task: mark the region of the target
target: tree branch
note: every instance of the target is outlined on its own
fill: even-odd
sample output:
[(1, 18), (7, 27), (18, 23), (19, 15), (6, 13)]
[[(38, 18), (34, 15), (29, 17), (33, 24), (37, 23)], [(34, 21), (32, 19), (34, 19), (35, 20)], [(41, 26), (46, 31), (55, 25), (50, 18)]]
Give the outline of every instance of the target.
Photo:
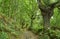
[(48, 7), (43, 5), (41, 1), (43, 0), (37, 0), (38, 6), (40, 10), (44, 12), (48, 12), (48, 9), (50, 9), (50, 6), (48, 6)]
[(49, 5), (52, 9), (53, 8), (60, 6), (59, 1), (58, 1), (54, 3)]
[(43, 0), (37, 0), (38, 5), (39, 9), (41, 9), (43, 12), (45, 10), (45, 6), (43, 6), (41, 2)]
[(60, 8), (60, 3), (59, 3), (55, 6), (58, 8)]

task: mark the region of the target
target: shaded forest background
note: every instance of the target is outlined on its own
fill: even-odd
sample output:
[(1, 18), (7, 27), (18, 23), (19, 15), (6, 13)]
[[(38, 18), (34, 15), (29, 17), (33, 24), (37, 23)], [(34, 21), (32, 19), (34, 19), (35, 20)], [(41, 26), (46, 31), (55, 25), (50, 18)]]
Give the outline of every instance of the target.
[[(49, 39), (49, 36), (46, 35), (44, 37), (42, 36), (42, 30), (43, 30), (43, 19), (42, 19), (41, 10), (38, 8), (38, 5), (36, 0), (0, 0), (0, 39), (38, 39), (39, 38), (39, 39)], [(51, 24), (50, 26), (51, 26), (50, 33), (51, 34), (51, 37), (54, 37), (54, 39), (60, 39), (60, 8), (58, 8), (56, 7), (56, 8), (54, 8), (53, 12), (54, 12), (54, 15), (51, 17), (51, 19), (50, 19), (50, 24)], [(52, 1), (51, 2), (52, 2)], [(48, 4), (48, 3), (47, 3)], [(56, 38), (55, 38), (56, 37)]]

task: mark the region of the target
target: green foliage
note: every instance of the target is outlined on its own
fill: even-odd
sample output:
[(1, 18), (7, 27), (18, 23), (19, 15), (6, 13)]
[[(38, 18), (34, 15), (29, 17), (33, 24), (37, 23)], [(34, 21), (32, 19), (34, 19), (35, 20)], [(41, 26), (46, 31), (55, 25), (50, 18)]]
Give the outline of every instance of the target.
[(51, 4), (58, 2), (58, 0), (49, 0), (50, 1), (50, 5)]
[(46, 6), (50, 5), (59, 1), (60, 0), (42, 0), (45, 4)]
[[(23, 30), (25, 30), (25, 28), (28, 29), (26, 28), (30, 28), (31, 25), (32, 30), (30, 30), (34, 32), (34, 33), (38, 32), (39, 29), (41, 29), (42, 31), (43, 27), (43, 20), (41, 15), (41, 11), (38, 9), (36, 0), (2, 0), (4, 1), (0, 0), (0, 32), (1, 30), (0, 34), (0, 38), (3, 39), (8, 39), (8, 35), (7, 32), (12, 34), (13, 35), (17, 36), (20, 35)], [(55, 26), (60, 28), (60, 10), (57, 8), (54, 9), (54, 14), (51, 18), (50, 23), (51, 21), (51, 27), (55, 27)], [(51, 35), (52, 33), (52, 36), (55, 35), (59, 38), (56, 39), (59, 39), (60, 37), (60, 30), (56, 29), (58, 30), (55, 30), (51, 29), (50, 32)], [(57, 2), (59, 0), (44, 0), (42, 1), (45, 6), (46, 6), (53, 3)], [(44, 39), (48, 39), (50, 37), (46, 35), (45, 34)], [(43, 37), (42, 35), (40, 39), (43, 39)], [(39, 33), (41, 33), (40, 31)]]
[(2, 31), (1, 33), (0, 31), (0, 39), (8, 39), (8, 34), (7, 33)]

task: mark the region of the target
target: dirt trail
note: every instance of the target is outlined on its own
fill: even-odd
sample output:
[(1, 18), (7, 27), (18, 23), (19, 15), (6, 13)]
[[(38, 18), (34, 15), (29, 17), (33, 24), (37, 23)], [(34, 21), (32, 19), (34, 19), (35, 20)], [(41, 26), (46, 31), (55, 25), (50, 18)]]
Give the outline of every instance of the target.
[(22, 31), (24, 32), (20, 33), (20, 35), (16, 37), (10, 34), (9, 35), (9, 39), (38, 39), (38, 37), (40, 36), (36, 35), (30, 31)]
[(30, 31), (24, 31), (20, 36), (20, 38), (18, 39), (38, 39), (38, 35), (36, 35)]

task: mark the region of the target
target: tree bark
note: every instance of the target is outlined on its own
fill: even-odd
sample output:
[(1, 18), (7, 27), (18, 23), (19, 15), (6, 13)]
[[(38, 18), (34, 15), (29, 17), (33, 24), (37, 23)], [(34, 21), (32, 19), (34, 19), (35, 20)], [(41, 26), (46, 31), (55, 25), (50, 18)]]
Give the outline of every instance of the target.
[(50, 20), (52, 15), (53, 17), (53, 9), (48, 9), (48, 12), (43, 12), (41, 9), (41, 13), (43, 18), (43, 35), (44, 37), (46, 32), (49, 37), (50, 39), (51, 37), (49, 31), (51, 26), (50, 25)]
[(41, 9), (41, 13), (43, 18), (43, 29), (44, 27), (43, 31), (46, 32), (50, 29), (51, 25), (50, 27), (50, 19), (52, 15), (53, 17), (53, 9), (48, 9), (47, 11), (49, 12), (43, 12)]
[(43, 25), (45, 30), (50, 29), (50, 17), (49, 19), (48, 15), (44, 16), (43, 17)]
[(38, 6), (41, 11), (41, 12), (43, 19), (43, 36), (44, 36), (46, 32), (47, 34), (50, 38), (51, 39), (52, 38), (49, 32), (51, 26), (50, 25), (50, 19), (52, 15), (53, 17), (53, 10), (55, 7), (57, 3), (58, 5), (58, 2), (51, 4), (47, 6), (44, 6), (41, 1), (43, 0), (37, 0)]

